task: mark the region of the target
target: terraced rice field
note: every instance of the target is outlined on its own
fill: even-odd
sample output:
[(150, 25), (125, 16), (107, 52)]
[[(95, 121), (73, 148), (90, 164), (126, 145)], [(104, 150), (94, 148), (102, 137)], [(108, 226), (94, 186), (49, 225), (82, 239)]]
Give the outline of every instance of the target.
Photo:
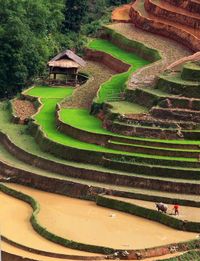
[[(103, 147), (97, 145), (85, 143), (63, 134), (56, 129), (55, 120), (55, 112), (56, 104), (64, 98), (72, 93), (72, 88), (58, 88), (34, 87), (24, 93), (25, 95), (29, 95), (35, 97), (40, 97), (43, 105), (39, 111), (34, 117), (36, 121), (42, 128), (45, 134), (52, 140), (61, 144), (71, 147), (79, 149), (84, 149), (92, 151), (98, 151), (119, 154), (121, 154), (121, 151), (114, 150)], [(193, 162), (198, 160), (194, 159), (187, 159), (179, 157), (174, 158), (168, 157), (164, 157), (165, 159), (180, 160), (185, 160)], [(136, 153), (132, 153), (124, 152), (124, 154), (130, 155), (134, 155), (144, 157), (150, 157), (152, 156)], [(158, 156), (156, 157), (162, 159), (162, 156)]]
[[(76, 93), (73, 88), (49, 87), (38, 86), (28, 90), (23, 94), (39, 98), (42, 105), (34, 116), (34, 120), (40, 127), (44, 135), (50, 140), (66, 147), (75, 149), (77, 153), (83, 150), (87, 159), (87, 152), (102, 153), (102, 155), (116, 154), (113, 162), (118, 159), (119, 163), (132, 164), (131, 173), (118, 169), (114, 170), (92, 163), (83, 163), (63, 160), (41, 150), (35, 141), (37, 140), (30, 136), (24, 126), (17, 126), (8, 121), (10, 116), (4, 102), (0, 106), (0, 129), (8, 135), (13, 143), (28, 153), (32, 153), (33, 159), (20, 157), (6, 141), (0, 147), (0, 163), (2, 167), (2, 173), (7, 177), (11, 176), (17, 182), (62, 194), (93, 200), (89, 201), (72, 198), (40, 191), (16, 184), (8, 184), (9, 187), (32, 197), (40, 204), (40, 210), (37, 216), (40, 224), (53, 234), (63, 238), (86, 244), (102, 246), (118, 249), (141, 249), (196, 239), (199, 234), (176, 230), (152, 221), (108, 208), (101, 207), (94, 201), (98, 193), (122, 193), (129, 197), (142, 198), (150, 201), (117, 198), (144, 208), (150, 211), (155, 208), (153, 201), (157, 199), (172, 203), (175, 199), (181, 202), (180, 215), (178, 219), (199, 222), (199, 207), (191, 207), (187, 205), (199, 206), (199, 195), (192, 191), (186, 192), (192, 194), (180, 194), (179, 189), (187, 184), (196, 188), (199, 184), (198, 169), (198, 157), (200, 141), (190, 140), (169, 140), (147, 139), (126, 136), (124, 143), (116, 139), (125, 137), (110, 132), (104, 129), (101, 121), (90, 115), (88, 110), (79, 108), (83, 105), (88, 108), (94, 94), (90, 95), (89, 102), (84, 101), (72, 103), (78, 105), (71, 108), (61, 108), (60, 115), (61, 121), (77, 130), (85, 131), (91, 134), (104, 135), (115, 139), (113, 145), (138, 147), (137, 141), (145, 142), (139, 148), (144, 149), (152, 149), (151, 153), (129, 152), (85, 142), (61, 132), (56, 126), (55, 112), (57, 103), (61, 104), (64, 99), (70, 103), (70, 96)], [(3, 236), (25, 247), (25, 251), (3, 240), (2, 249), (11, 253), (36, 260), (53, 261), (66, 260), (60, 257), (64, 254), (67, 260), (73, 259), (96, 258), (103, 260), (105, 256), (64, 247), (47, 240), (35, 232), (29, 221), (32, 211), (29, 205), (0, 191), (1, 211), (0, 220)], [(148, 62), (133, 53), (126, 52), (108, 41), (96, 39), (90, 42), (89, 47), (94, 50), (105, 52), (130, 65), (130, 69), (126, 72), (115, 75), (101, 84), (97, 99), (98, 103), (107, 101), (110, 94), (119, 96), (133, 73), (136, 78), (140, 68), (152, 79), (156, 73), (174, 60), (190, 52), (182, 47), (174, 52), (171, 48), (177, 45), (169, 41), (163, 47), (164, 39), (151, 41), (151, 36), (138, 30), (134, 31), (130, 25), (119, 26), (113, 25), (118, 31), (122, 31), (127, 38), (142, 37), (148, 40), (151, 47), (159, 49), (164, 58), (150, 67)], [(117, 101), (112, 103), (114, 113), (144, 113), (148, 110), (140, 105)], [(195, 149), (182, 149), (188, 153), (194, 153), (194, 157), (156, 155), (152, 151), (166, 151), (172, 153), (184, 153), (180, 147), (174, 147), (170, 148), (170, 144), (175, 145), (195, 145)], [(124, 183), (124, 187), (118, 180), (127, 179), (131, 176), (138, 181), (133, 184)], [(39, 250), (46, 251), (52, 257), (45, 257), (35, 253)], [(146, 259), (154, 261), (175, 256), (177, 253), (160, 258)], [(150, 146), (148, 142), (161, 143), (160, 147)], [(166, 160), (170, 166), (160, 166), (162, 160)], [(150, 183), (157, 185), (152, 190), (147, 188)], [(112, 176), (113, 181), (107, 183), (107, 176)], [(156, 174), (154, 169), (156, 166), (162, 173)], [(78, 188), (79, 194), (74, 194), (73, 188)], [(41, 158), (46, 160), (46, 166), (40, 162)], [(147, 168), (144, 172), (140, 172), (140, 166)], [(54, 165), (62, 167), (62, 171), (56, 169)], [(41, 184), (34, 183), (37, 179), (42, 180)], [(15, 167), (17, 175), (10, 170)], [(26, 178), (21, 178), (23, 174), (26, 170)], [(172, 185), (175, 193), (170, 193)], [(159, 220), (162, 224), (166, 217), (163, 216), (163, 220)], [(80, 245), (75, 244), (75, 248), (79, 249)], [(187, 176), (187, 171), (191, 173), (191, 177)], [(178, 171), (175, 176), (170, 173)], [(33, 253), (27, 252), (30, 247)], [(95, 179), (97, 175), (103, 179)], [(54, 185), (62, 182), (62, 186)], [(138, 170), (138, 174), (134, 174), (135, 170)], [(181, 177), (183, 171), (185, 178)], [(141, 79), (145, 76), (140, 74)], [(153, 166), (150, 161), (154, 160)], [(175, 165), (180, 162), (179, 167)], [(169, 167), (171, 172), (167, 173)], [(108, 71), (107, 76), (112, 72)], [(10, 167), (5, 168), (4, 164)], [(169, 205), (170, 210), (173, 205)], [(176, 220), (180, 224), (181, 220)], [(194, 243), (190, 242), (190, 247)], [(57, 257), (53, 257), (56, 252)], [(186, 228), (181, 226), (182, 230)]]
[[(20, 248), (14, 246), (3, 241), (1, 241), (1, 251), (7, 253), (12, 254), (13, 256), (12, 258), (14, 259), (16, 257), (22, 257), (22, 260), (26, 259), (30, 260), (43, 261), (60, 261), (64, 259), (62, 258), (50, 257), (42, 255), (32, 253), (28, 251), (20, 249)], [(69, 261), (75, 260), (73, 259), (66, 259)]]
[[(39, 112), (33, 117), (36, 121), (42, 128), (42, 129), (49, 139), (66, 146), (79, 149), (83, 149), (91, 151), (97, 151), (118, 154), (122, 154), (121, 151), (111, 149), (93, 144), (86, 143), (73, 138), (62, 133), (57, 130), (55, 122), (55, 112), (56, 104), (63, 98), (54, 98), (60, 95), (60, 97), (71, 94), (72, 89), (68, 89), (60, 88), (52, 88), (50, 93), (48, 93), (48, 98), (44, 98), (46, 94), (46, 87), (36, 87), (25, 92), (25, 95), (32, 95), (36, 97), (40, 96), (41, 91), (42, 93), (42, 97), (41, 101), (43, 105)], [(137, 156), (143, 158), (149, 158), (166, 159), (181, 161), (193, 162), (197, 162), (197, 159), (193, 158), (175, 157), (151, 155), (139, 153), (135, 153), (123, 152), (123, 154), (128, 155)], [(97, 123), (96, 119), (90, 123), (94, 122), (93, 126), (97, 125), (96, 126), (96, 130), (98, 125), (98, 130), (100, 127)], [(83, 125), (85, 120), (82, 118)], [(78, 125), (81, 126), (81, 121)], [(61, 94), (59, 93), (59, 89), (60, 89)], [(55, 89), (55, 95), (53, 94)], [(74, 123), (77, 123), (76, 119)], [(75, 119), (74, 116), (71, 118)], [(44, 88), (44, 92), (42, 91)]]
[[(185, 232), (177, 231), (156, 223), (150, 221), (117, 211), (96, 206), (94, 202), (79, 200), (44, 192), (13, 184), (10, 184), (9, 187), (32, 197), (40, 204), (40, 211), (38, 217), (39, 222), (50, 231), (57, 235), (80, 242), (90, 244), (107, 246), (122, 249), (140, 249), (188, 240), (196, 238), (197, 234)], [(33, 248), (40, 249), (51, 252), (53, 247), (54, 252), (78, 255), (93, 255), (87, 253), (63, 248), (45, 240), (34, 232), (29, 223), (29, 218), (31, 214), (31, 208), (26, 204), (2, 193), (0, 193), (2, 205), (2, 214), (0, 218), (3, 229), (2, 234), (16, 242)], [(27, 240), (28, 233), (30, 236)], [(17, 228), (17, 224), (21, 225)], [(18, 209), (17, 214), (15, 209)], [(16, 218), (13, 220), (13, 215)], [(21, 232), (18, 231), (19, 227)]]
[[(145, 84), (143, 79), (152, 79), (161, 72), (169, 65), (179, 59), (192, 54), (190, 50), (185, 48), (171, 39), (157, 35), (151, 34), (136, 27), (132, 24), (124, 23), (115, 23), (108, 26), (110, 28), (126, 37), (131, 40), (134, 40), (145, 43), (145, 45), (151, 48), (158, 50), (162, 57), (162, 59), (155, 63), (142, 69), (135, 73), (133, 75), (129, 83), (129, 88), (142, 87), (145, 85), (150, 88), (151, 83)], [(134, 83), (137, 78), (137, 84)], [(153, 85), (153, 80), (152, 83)]]
[[(176, 216), (176, 218), (183, 220), (191, 221), (195, 222), (199, 222), (200, 212), (200, 208), (180, 206), (179, 215)], [(131, 199), (118, 197), (114, 197), (110, 196), (109, 198), (111, 198), (119, 200), (124, 202), (128, 202), (133, 204), (155, 210), (155, 202), (146, 201), (142, 200)], [(167, 204), (168, 208), (168, 212), (167, 210), (168, 215), (174, 216), (173, 205), (169, 204)]]
[[(89, 111), (86, 109), (78, 109), (80, 108), (72, 109), (66, 109), (62, 108), (60, 114), (61, 120), (65, 123), (70, 125), (71, 126), (75, 127), (79, 126), (82, 130), (88, 131), (96, 133), (111, 135), (115, 135), (109, 131), (108, 131), (102, 127), (102, 121), (96, 117), (89, 114)], [(81, 127), (80, 125), (81, 122)]]
[[(20, 245), (33, 249), (51, 253), (80, 256), (95, 256), (97, 255), (81, 251), (70, 249), (54, 243), (45, 239), (35, 232), (31, 225), (29, 220), (32, 213), (32, 208), (27, 204), (19, 200), (9, 196), (1, 192), (0, 194), (1, 204), (1, 215), (0, 219), (1, 227), (1, 235)], [(17, 185), (16, 188), (17, 190)], [(50, 221), (50, 217), (49, 218)]]
[(88, 47), (94, 50), (105, 52), (122, 61), (132, 66), (130, 68), (127, 72), (115, 75), (108, 81), (101, 85), (98, 95), (97, 102), (101, 103), (102, 102), (106, 101), (107, 97), (108, 97), (108, 93), (112, 92), (113, 94), (117, 94), (124, 90), (125, 85), (129, 78), (132, 73), (138, 69), (150, 63), (137, 55), (133, 53), (129, 53), (121, 49), (110, 42), (105, 40), (97, 39), (92, 41), (91, 41)]

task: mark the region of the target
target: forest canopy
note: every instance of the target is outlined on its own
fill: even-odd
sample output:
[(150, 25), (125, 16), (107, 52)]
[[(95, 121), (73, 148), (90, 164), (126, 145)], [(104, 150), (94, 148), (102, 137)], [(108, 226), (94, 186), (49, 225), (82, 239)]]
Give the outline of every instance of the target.
[(87, 35), (94, 35), (95, 33), (103, 23), (109, 21), (110, 6), (126, 2), (126, 0), (36, 0), (0, 0), (1, 5), (0, 12), (0, 61), (1, 65), (0, 70), (0, 97), (9, 97), (14, 95), (23, 88), (30, 83), (37, 77), (44, 74), (48, 59), (63, 49), (68, 48), (73, 48), (80, 50), (84, 44)]

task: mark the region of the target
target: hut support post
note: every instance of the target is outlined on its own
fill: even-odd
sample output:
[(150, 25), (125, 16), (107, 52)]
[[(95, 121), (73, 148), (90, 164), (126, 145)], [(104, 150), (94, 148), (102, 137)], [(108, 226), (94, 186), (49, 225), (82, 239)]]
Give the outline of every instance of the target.
[(75, 83), (77, 86), (78, 80), (78, 73), (76, 71), (75, 79)]

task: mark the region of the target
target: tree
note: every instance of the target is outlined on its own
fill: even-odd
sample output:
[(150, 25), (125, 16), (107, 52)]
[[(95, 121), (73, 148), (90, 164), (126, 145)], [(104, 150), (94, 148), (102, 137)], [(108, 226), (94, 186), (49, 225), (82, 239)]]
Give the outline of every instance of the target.
[(62, 0), (26, 0), (22, 1), (14, 0), (1, 0), (0, 19), (0, 97), (13, 95), (36, 77), (44, 71), (47, 60), (54, 52), (56, 48), (59, 49), (59, 43), (54, 40), (57, 34), (57, 31), (60, 31), (64, 17), (62, 13), (64, 5), (62, 4)]
[(79, 32), (82, 24), (86, 15), (88, 5), (88, 1), (86, 0), (66, 0), (65, 7), (65, 19), (63, 24), (63, 28), (64, 32), (73, 31), (75, 32)]

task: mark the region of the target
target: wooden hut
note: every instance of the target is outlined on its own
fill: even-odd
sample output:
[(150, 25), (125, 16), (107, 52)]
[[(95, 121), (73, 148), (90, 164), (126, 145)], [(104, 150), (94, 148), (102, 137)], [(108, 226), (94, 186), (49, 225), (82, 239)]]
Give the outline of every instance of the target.
[(86, 62), (80, 57), (70, 50), (66, 50), (60, 53), (48, 62), (49, 72), (49, 78), (51, 79), (52, 74), (53, 76), (53, 80), (56, 81), (57, 79), (57, 75), (66, 75), (66, 83), (69, 82), (77, 83), (78, 71), (80, 67), (84, 67), (86, 64)]

